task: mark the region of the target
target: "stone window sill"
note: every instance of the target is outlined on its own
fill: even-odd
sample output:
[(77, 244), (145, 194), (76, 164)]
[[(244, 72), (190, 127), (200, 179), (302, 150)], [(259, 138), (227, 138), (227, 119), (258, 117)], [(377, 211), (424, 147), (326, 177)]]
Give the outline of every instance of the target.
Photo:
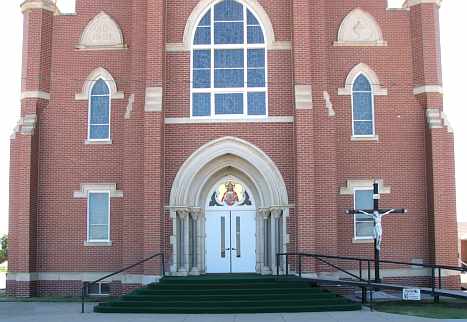
[(374, 141), (378, 142), (379, 140), (379, 136), (377, 135), (373, 136), (368, 136), (364, 137), (354, 136), (351, 137), (351, 141)]
[(84, 246), (89, 247), (110, 247), (112, 246), (112, 242), (111, 241), (105, 242), (97, 242), (85, 241), (84, 244)]
[(85, 140), (84, 144), (85, 143), (87, 145), (110, 145), (112, 144), (112, 140), (99, 141), (91, 140)]
[(374, 239), (358, 239), (354, 238), (352, 242), (354, 244), (372, 244), (374, 243)]

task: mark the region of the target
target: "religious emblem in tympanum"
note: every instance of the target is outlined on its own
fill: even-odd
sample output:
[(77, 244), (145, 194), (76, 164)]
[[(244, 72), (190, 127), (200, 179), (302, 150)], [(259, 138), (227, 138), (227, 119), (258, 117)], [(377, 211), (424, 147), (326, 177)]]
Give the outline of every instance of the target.
[(225, 183), (221, 184), (216, 190), (211, 197), (211, 200), (209, 206), (213, 207), (218, 206), (226, 206), (230, 207), (237, 206), (248, 206), (252, 204), (248, 193), (245, 189), (242, 184), (230, 180)]

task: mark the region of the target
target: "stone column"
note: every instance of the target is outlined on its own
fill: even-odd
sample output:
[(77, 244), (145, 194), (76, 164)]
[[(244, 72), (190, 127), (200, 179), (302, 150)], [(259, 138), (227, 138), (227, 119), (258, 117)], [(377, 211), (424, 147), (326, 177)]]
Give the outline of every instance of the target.
[(176, 210), (170, 209), (170, 217), (172, 221), (172, 234), (170, 237), (170, 241), (172, 252), (172, 262), (170, 268), (170, 272), (175, 274), (178, 270), (178, 264), (179, 266), (178, 257), (178, 246), (179, 248), (178, 241), (179, 241), (177, 227), (177, 214)]
[(180, 262), (178, 266), (178, 272), (187, 274), (189, 271), (189, 217), (190, 213), (187, 209), (177, 210), (177, 214), (180, 220), (180, 231), (177, 232), (179, 239), (180, 244), (178, 248), (180, 252)]
[(281, 264), (277, 262), (276, 254), (279, 252), (280, 247), (279, 245), (280, 241), (279, 238), (280, 234), (278, 234), (279, 223), (277, 222), (279, 221), (282, 214), (282, 210), (280, 209), (272, 209), (271, 212), (271, 267), (273, 274), (276, 272), (277, 266)]
[(270, 239), (271, 233), (270, 228), (268, 225), (268, 221), (270, 217), (270, 213), (269, 209), (263, 209), (262, 211), (261, 209), (262, 217), (262, 223), (263, 239), (262, 237), (263, 243), (262, 247), (263, 251), (263, 264), (262, 273), (265, 274), (270, 274), (271, 272), (271, 258), (270, 254), (271, 246), (271, 237)]
[(190, 274), (195, 275), (199, 275), (201, 272), (201, 262), (202, 262), (201, 258), (202, 250), (201, 246), (202, 240), (201, 228), (202, 224), (202, 209), (196, 208), (191, 211), (191, 215), (194, 221), (193, 226), (194, 231), (190, 232), (195, 235), (193, 237), (194, 243), (192, 251), (194, 258), (194, 262), (191, 268)]

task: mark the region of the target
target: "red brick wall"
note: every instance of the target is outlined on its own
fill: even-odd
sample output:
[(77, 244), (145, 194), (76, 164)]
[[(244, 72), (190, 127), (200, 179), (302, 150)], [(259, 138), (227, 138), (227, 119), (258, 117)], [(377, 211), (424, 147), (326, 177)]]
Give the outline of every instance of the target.
[[(388, 216), (384, 221), (383, 258), (409, 261), (414, 258), (451, 265), (456, 257), (453, 138), (444, 128), (431, 131), (426, 127), (425, 108), (442, 107), (442, 97), (435, 94), (414, 96), (413, 87), (420, 85), (440, 85), (439, 32), (437, 7), (429, 4), (412, 7), (410, 11), (386, 10), (385, 1), (361, 0), (357, 5), (372, 14), (382, 28), (388, 47), (333, 47), (341, 21), (356, 5), (354, 0), (330, 1), (260, 1), (272, 21), (276, 40), (293, 42), (293, 50), (268, 51), (269, 116), (294, 116), (295, 123), (240, 123), (164, 125), (165, 117), (190, 117), (190, 52), (164, 52), (165, 43), (181, 43), (187, 20), (198, 1), (103, 1), (79, 0), (76, 16), (54, 16), (36, 9), (25, 14), (23, 90), (51, 92), (51, 101), (23, 100), (22, 114), (38, 113), (38, 128), (32, 138), (19, 135), (12, 143), (10, 219), (11, 253), (10, 267), (13, 272), (52, 272), (113, 271), (160, 250), (170, 251), (171, 222), (163, 208), (168, 202), (172, 183), (181, 165), (198, 148), (215, 139), (226, 136), (235, 136), (248, 141), (262, 150), (275, 162), (285, 180), (290, 202), (297, 207), (291, 210), (288, 226), (291, 242), (288, 249), (341, 255), (372, 256), (372, 244), (353, 244), (353, 219), (343, 211), (353, 205), (351, 196), (339, 196), (339, 189), (350, 179), (381, 178), (393, 191), (382, 197), (381, 206), (407, 207), (410, 214)], [(379, 142), (351, 142), (351, 97), (337, 95), (351, 69), (358, 63), (365, 63), (375, 71), (390, 95), (375, 97), (376, 126)], [(88, 102), (74, 100), (75, 94), (81, 92), (84, 80), (96, 67), (103, 67), (111, 73), (126, 99), (112, 101), (111, 131), (112, 145), (86, 145)], [(83, 242), (86, 238), (86, 200), (72, 198), (81, 183), (116, 183), (125, 196), (111, 200), (111, 231), (112, 247), (84, 247)], [(112, 51), (80, 51), (75, 49), (85, 25), (100, 11), (106, 11), (121, 26), (128, 49)], [(163, 112), (144, 112), (145, 87), (160, 87), (164, 90)], [(312, 85), (313, 109), (298, 110), (294, 108), (294, 85)], [(132, 274), (158, 274), (156, 263), (133, 269)], [(322, 91), (329, 92), (337, 116), (328, 116)], [(123, 119), (130, 94), (136, 95), (131, 119)], [(56, 284), (39, 282), (39, 293), (52, 293)], [(325, 269), (317, 264), (310, 264), (310, 268)]]

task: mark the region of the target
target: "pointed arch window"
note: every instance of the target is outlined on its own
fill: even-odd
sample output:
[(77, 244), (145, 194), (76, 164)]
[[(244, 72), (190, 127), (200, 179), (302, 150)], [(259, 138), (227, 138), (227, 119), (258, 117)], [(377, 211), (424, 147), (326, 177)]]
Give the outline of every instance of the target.
[(88, 139), (91, 141), (110, 141), (110, 107), (111, 109), (110, 90), (106, 81), (102, 79), (98, 79), (92, 86), (92, 87), (89, 99), (88, 132)]
[(192, 49), (191, 104), (191, 116), (208, 118), (215, 117), (259, 117), (267, 115), (267, 58), (266, 45), (263, 28), (254, 13), (243, 4), (234, 0), (215, 1), (202, 17), (197, 26), (194, 36)]
[(375, 135), (374, 106), (374, 93), (369, 79), (363, 74), (359, 74), (354, 80), (352, 88), (352, 105), (353, 127), (353, 136), (358, 137), (369, 137)]

